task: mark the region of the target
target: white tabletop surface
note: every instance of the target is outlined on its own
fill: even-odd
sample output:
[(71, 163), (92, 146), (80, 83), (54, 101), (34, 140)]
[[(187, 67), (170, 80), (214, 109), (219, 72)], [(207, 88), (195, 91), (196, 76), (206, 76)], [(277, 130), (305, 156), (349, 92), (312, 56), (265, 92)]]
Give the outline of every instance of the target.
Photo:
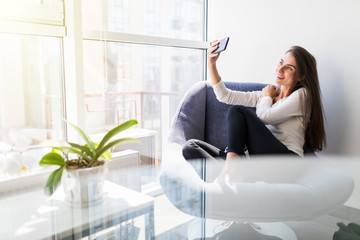
[(75, 229), (82, 229), (86, 226), (102, 223), (121, 217), (130, 218), (138, 212), (146, 213), (147, 208), (152, 211), (154, 198), (135, 191), (107, 181), (105, 184), (105, 194), (103, 202), (93, 207), (85, 208), (71, 207), (69, 203), (64, 201), (63, 189), (60, 186), (55, 193), (50, 197), (45, 195), (43, 189), (37, 189), (6, 197), (0, 198), (0, 226), (0, 239), (41, 239), (48, 238), (56, 234), (60, 233), (64, 234)]

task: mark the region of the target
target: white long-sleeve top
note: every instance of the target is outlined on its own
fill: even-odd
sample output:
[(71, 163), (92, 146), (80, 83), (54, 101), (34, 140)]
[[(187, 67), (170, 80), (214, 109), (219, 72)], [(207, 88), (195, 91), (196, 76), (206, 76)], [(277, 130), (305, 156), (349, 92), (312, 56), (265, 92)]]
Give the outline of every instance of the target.
[(306, 100), (306, 92), (305, 88), (301, 88), (295, 91), (287, 97), (279, 100), (275, 104), (270, 96), (262, 96), (262, 91), (244, 92), (227, 89), (223, 82), (221, 81), (213, 86), (213, 88), (216, 96), (219, 101), (227, 104), (248, 106), (249, 107), (256, 107), (256, 114), (280, 142), (281, 142), (290, 150), (302, 157), (304, 156), (303, 147), (305, 140), (305, 122), (304, 124)]

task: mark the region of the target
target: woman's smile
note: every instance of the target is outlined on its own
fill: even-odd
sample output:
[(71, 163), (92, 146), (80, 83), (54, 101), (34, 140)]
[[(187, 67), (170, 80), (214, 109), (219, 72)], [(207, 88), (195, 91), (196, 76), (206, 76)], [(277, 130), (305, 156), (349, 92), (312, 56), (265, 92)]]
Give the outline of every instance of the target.
[(284, 77), (278, 74), (276, 74), (277, 79), (281, 80), (285, 78)]

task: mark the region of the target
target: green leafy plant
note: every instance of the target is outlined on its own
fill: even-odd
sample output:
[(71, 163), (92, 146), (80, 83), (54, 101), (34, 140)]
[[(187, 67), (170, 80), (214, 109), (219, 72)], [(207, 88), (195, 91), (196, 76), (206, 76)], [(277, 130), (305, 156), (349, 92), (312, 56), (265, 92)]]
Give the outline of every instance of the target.
[(355, 223), (350, 223), (347, 225), (342, 222), (337, 223), (339, 230), (335, 232), (333, 236), (333, 240), (360, 240), (360, 225)]
[(111, 160), (111, 154), (109, 150), (113, 147), (120, 144), (131, 142), (140, 143), (139, 140), (132, 138), (123, 138), (110, 141), (114, 136), (138, 123), (136, 120), (130, 120), (110, 130), (102, 139), (99, 143), (95, 143), (77, 126), (65, 120), (64, 120), (72, 126), (86, 142), (85, 146), (76, 143), (65, 141), (51, 141), (50, 144), (52, 151), (43, 156), (38, 165), (43, 166), (58, 165), (59, 167), (50, 174), (45, 185), (45, 191), (50, 195), (55, 191), (61, 180), (64, 169), (75, 169), (92, 167), (104, 164), (104, 160)]

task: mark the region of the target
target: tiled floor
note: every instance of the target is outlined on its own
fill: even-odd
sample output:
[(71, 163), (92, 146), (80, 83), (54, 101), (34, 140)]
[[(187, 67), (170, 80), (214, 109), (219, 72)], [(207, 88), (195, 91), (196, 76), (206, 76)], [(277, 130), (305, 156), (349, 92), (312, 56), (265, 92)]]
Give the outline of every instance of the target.
[(287, 224), (291, 227), (291, 229), (296, 233), (298, 240), (327, 240), (327, 239), (331, 240), (335, 231), (337, 231), (338, 227), (337, 227), (336, 223), (341, 221), (346, 222), (344, 219), (335, 218), (327, 215), (322, 217), (318, 219), (312, 221), (300, 222), (292, 222)]
[[(189, 227), (193, 222), (195, 218), (181, 212), (172, 205), (168, 201), (164, 195), (161, 195), (156, 198), (155, 207), (155, 234), (157, 240), (183, 240), (187, 239), (187, 232)], [(331, 240), (334, 233), (338, 228), (336, 223), (341, 221), (347, 223), (347, 220), (337, 217), (327, 215), (311, 221), (299, 222), (285, 222), (295, 233), (298, 240)], [(221, 239), (228, 240), (237, 239), (252, 240), (248, 237), (244, 237), (245, 233), (241, 233), (241, 230), (245, 228), (235, 224), (231, 230), (208, 239)], [(266, 239), (277, 240), (280, 238), (268, 237), (258, 235), (258, 236), (252, 239)]]
[[(154, 214), (155, 232), (155, 240), (186, 240), (190, 239), (195, 240), (272, 240), (292, 240), (292, 238), (282, 238), (260, 234), (253, 229), (248, 223), (233, 223), (230, 225), (225, 225), (226, 230), (222, 231), (215, 230), (216, 234), (211, 234), (206, 238), (188, 238), (189, 228), (199, 233), (199, 228), (196, 224), (197, 218), (191, 216), (184, 213), (179, 210), (168, 201), (165, 195), (161, 194), (155, 198)], [(340, 217), (326, 215), (312, 221), (292, 222), (288, 222), (284, 223), (295, 233), (297, 240), (332, 240), (334, 232), (338, 230), (336, 223), (341, 222), (348, 223), (349, 221)], [(99, 234), (89, 239), (101, 239), (110, 240), (114, 239), (141, 240), (145, 239), (144, 221), (144, 217), (139, 217), (134, 220), (122, 225), (120, 228), (116, 227), (101, 236)], [(354, 222), (360, 222), (359, 210), (357, 209), (349, 214), (348, 210), (345, 208), (337, 211), (331, 215), (343, 216), (348, 215), (357, 220)], [(123, 230), (129, 231), (124, 235)], [(212, 231), (216, 228), (211, 228)]]

